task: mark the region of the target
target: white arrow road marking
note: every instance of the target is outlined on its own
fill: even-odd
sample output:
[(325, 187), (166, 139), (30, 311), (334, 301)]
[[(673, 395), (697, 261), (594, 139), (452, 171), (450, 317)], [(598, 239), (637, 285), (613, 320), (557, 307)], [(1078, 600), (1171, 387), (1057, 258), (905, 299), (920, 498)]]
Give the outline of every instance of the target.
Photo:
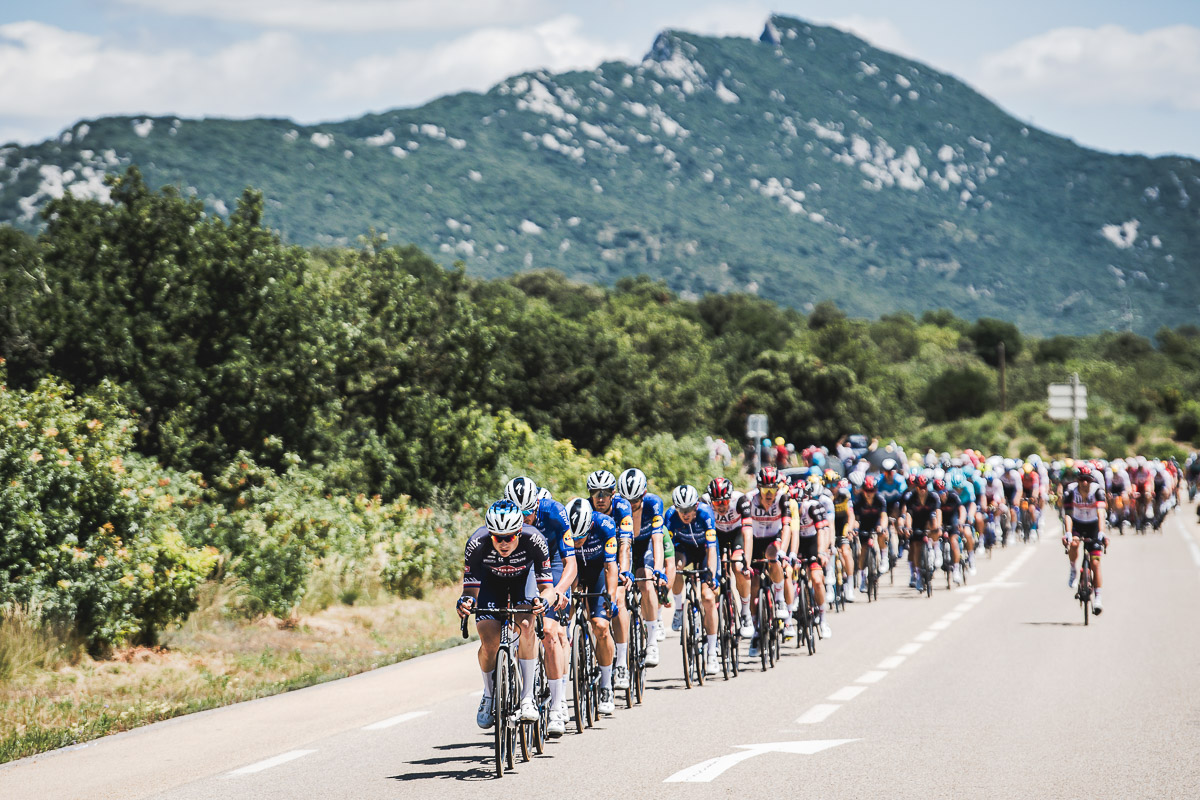
[(317, 751), (315, 750), (297, 750), (287, 752), (269, 759), (237, 769), (227, 774), (228, 777), (257, 773), (265, 770), (302, 757)]
[(415, 712), (410, 712), (386, 719), (361, 728), (365, 731), (372, 731), (385, 729), (404, 722), (429, 714), (429, 711), (419, 711)]
[(666, 778), (663, 782), (710, 782), (734, 765), (752, 757), (768, 753), (787, 753), (805, 755), (811, 755), (859, 739), (838, 739), (766, 743), (734, 746), (740, 751), (708, 760), (680, 771)]

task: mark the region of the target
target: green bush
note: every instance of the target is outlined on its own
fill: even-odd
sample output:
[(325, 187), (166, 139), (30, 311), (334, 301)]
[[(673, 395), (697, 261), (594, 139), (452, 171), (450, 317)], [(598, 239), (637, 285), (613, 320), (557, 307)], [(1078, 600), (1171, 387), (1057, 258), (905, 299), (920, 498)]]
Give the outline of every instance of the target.
[[(34, 609), (48, 624), (73, 627), (95, 651), (132, 641), (153, 641), (158, 632), (195, 608), (197, 586), (215, 562), (215, 551), (188, 546), (178, 532), (157, 524), (153, 519), (155, 487), (146, 483), (148, 474), (129, 472), (124, 461), (131, 451), (133, 422), (115, 399), (115, 388), (103, 382), (93, 394), (76, 396), (69, 388), (46, 378), (32, 391), (0, 389), (0, 520), (0, 607)], [(0, 384), (5, 370), (0, 363)]]
[(931, 421), (939, 422), (979, 416), (993, 406), (995, 390), (994, 378), (989, 371), (975, 366), (950, 367), (943, 371), (929, 384), (924, 393), (922, 405)]
[(1200, 401), (1190, 400), (1183, 403), (1174, 419), (1174, 436), (1177, 440), (1186, 441), (1200, 446)]

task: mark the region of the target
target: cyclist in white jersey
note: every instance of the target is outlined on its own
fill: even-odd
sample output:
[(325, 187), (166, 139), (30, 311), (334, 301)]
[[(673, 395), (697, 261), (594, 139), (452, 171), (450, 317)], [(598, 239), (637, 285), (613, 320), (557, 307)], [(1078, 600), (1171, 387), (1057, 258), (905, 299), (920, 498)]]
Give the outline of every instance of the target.
[[(751, 561), (766, 559), (770, 562), (767, 569), (772, 582), (772, 595), (774, 599), (776, 618), (785, 620), (790, 617), (784, 595), (784, 573), (779, 558), (791, 537), (790, 519), (785, 493), (780, 490), (778, 470), (768, 466), (760, 469), (757, 475), (757, 488), (746, 497), (752, 536)], [(751, 641), (751, 656), (757, 655), (757, 637)], [(756, 591), (756, 585), (751, 588), (752, 593)], [(758, 583), (755, 575), (754, 584)]]
[(752, 531), (749, 502), (746, 495), (733, 489), (732, 484), (727, 478), (713, 478), (702, 500), (712, 506), (719, 546), (722, 551), (729, 550), (731, 559), (742, 559), (742, 563), (734, 574), (736, 586), (741, 602), (741, 636), (748, 638), (753, 635), (753, 624), (750, 606), (751, 586), (749, 560), (746, 554), (752, 552)]

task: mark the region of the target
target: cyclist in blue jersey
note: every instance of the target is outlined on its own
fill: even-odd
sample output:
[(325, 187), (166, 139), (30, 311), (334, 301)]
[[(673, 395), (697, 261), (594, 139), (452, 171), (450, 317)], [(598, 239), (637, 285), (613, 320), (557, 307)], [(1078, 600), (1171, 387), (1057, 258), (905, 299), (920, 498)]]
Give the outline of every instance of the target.
[[(569, 607), (570, 589), (576, 578), (577, 566), (565, 508), (553, 499), (539, 497), (539, 489), (530, 478), (522, 476), (512, 479), (505, 487), (505, 498), (515, 503), (522, 511), (524, 523), (533, 527), (543, 534), (549, 547), (555, 589), (561, 599), (546, 613), (543, 642), (546, 652), (546, 674), (551, 685), (559, 684), (560, 697), (565, 698), (568, 674), (569, 645), (565, 625), (560, 624), (559, 615)], [(565, 712), (565, 699), (560, 707)]]
[[(538, 591), (532, 601), (544, 609), (554, 605), (559, 599), (553, 583), (549, 550), (543, 536), (534, 528), (523, 524), (519, 508), (510, 501), (502, 500), (490, 506), (485, 516), (485, 525), (476, 530), (468, 540), (464, 554), (463, 593), (457, 603), (458, 614), (465, 619), (477, 604), (482, 608), (503, 607), (511, 600), (516, 604), (528, 603), (527, 582), (532, 578)], [(501, 635), (501, 623), (494, 613), (479, 613), (476, 624), (480, 640), (478, 659), (485, 690), (475, 719), (480, 728), (490, 728), (495, 722), (493, 677)], [(522, 683), (520, 713), (522, 719), (532, 721), (539, 717), (532, 698), (537, 655), (537, 642), (531, 614), (525, 612), (514, 617), (520, 628), (518, 660)]]
[[(645, 474), (638, 468), (629, 468), (622, 472), (617, 481), (617, 493), (630, 503), (633, 537), (630, 550), (630, 567), (638, 578), (654, 577), (660, 586), (666, 583), (664, 547), (663, 514), (663, 504), (661, 498), (647, 491), (648, 485)], [(655, 591), (643, 591), (642, 596), (642, 614), (648, 625), (648, 651), (657, 642), (658, 598)], [(649, 625), (655, 625), (652, 632)]]
[[(664, 528), (674, 541), (677, 564), (682, 567), (690, 565), (703, 567), (701, 598), (706, 639), (706, 670), (710, 673), (715, 672), (718, 662), (717, 647), (716, 591), (719, 586), (718, 551), (715, 518), (711, 506), (700, 503), (698, 491), (690, 485), (681, 485), (674, 490), (672, 496), (673, 504), (664, 517)], [(682, 598), (683, 577), (677, 573), (674, 588), (677, 598)]]
[[(601, 715), (611, 715), (614, 711), (612, 676), (613, 670), (614, 646), (609, 634), (612, 604), (617, 582), (618, 530), (611, 517), (593, 510), (588, 500), (578, 497), (568, 504), (567, 510), (571, 534), (574, 542), (578, 567), (577, 584), (583, 591), (594, 594), (604, 593), (605, 597), (587, 597), (586, 600), (600, 673), (600, 685), (597, 709)], [(565, 717), (558, 715), (558, 726), (554, 726), (556, 713), (552, 711), (549, 730), (561, 736), (565, 729)], [(557, 707), (552, 698), (552, 709)]]
[(965, 552), (961, 554), (968, 575), (975, 575), (974, 552), (976, 540), (974, 534), (978, 521), (977, 514), (977, 500), (974, 484), (967, 479), (961, 468), (953, 468), (950, 473), (948, 482), (949, 490), (958, 496), (961, 505), (965, 510), (961, 528), (964, 538)]
[(891, 525), (897, 529), (899, 544), (899, 552), (890, 552), (890, 542), (888, 556), (890, 562), (895, 562), (903, 555), (906, 545), (906, 540), (900, 530), (901, 526), (897, 524), (902, 518), (900, 507), (900, 501), (908, 489), (908, 485), (904, 477), (897, 472), (897, 460), (889, 457), (883, 460), (881, 464), (882, 475), (877, 479), (877, 490), (878, 494), (885, 504)]

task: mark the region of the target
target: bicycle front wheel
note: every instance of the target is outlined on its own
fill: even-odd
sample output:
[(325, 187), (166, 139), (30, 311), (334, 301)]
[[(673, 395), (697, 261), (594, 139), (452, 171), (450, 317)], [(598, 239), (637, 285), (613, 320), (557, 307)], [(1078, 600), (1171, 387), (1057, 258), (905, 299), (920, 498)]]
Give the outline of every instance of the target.
[(585, 692), (588, 681), (586, 660), (584, 650), (584, 635), (577, 626), (572, 642), (570, 670), (571, 670), (572, 698), (573, 709), (577, 730), (580, 735), (588, 724), (587, 698)]
[(509, 721), (514, 709), (509, 707), (509, 653), (502, 647), (497, 654), (497, 660), (493, 680), (493, 691), (495, 720), (494, 729), (495, 772), (497, 777), (503, 777), (506, 762), (509, 757), (505, 752), (508, 741)]

